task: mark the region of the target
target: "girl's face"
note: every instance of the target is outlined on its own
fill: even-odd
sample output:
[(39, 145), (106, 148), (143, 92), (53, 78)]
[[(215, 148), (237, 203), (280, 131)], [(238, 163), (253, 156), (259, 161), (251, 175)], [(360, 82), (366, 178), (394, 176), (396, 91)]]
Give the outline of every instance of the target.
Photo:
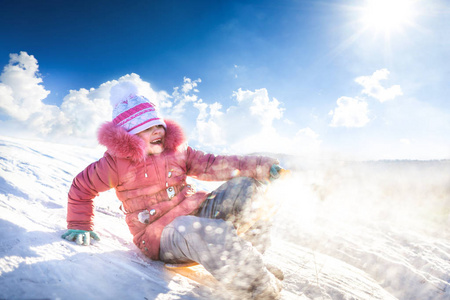
[(146, 151), (148, 155), (157, 154), (158, 154), (162, 153), (164, 149), (165, 133), (165, 129), (163, 125), (156, 125), (138, 133), (137, 132), (137, 136), (141, 138), (145, 142), (146, 146)]

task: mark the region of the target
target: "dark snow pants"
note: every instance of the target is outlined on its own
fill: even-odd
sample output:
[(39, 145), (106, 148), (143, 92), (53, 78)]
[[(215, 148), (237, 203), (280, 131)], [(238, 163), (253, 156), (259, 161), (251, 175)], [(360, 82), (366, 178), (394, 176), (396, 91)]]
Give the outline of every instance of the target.
[(217, 279), (226, 285), (236, 288), (248, 289), (254, 283), (264, 277), (267, 273), (261, 254), (267, 246), (269, 239), (269, 227), (266, 221), (258, 221), (260, 209), (264, 204), (264, 193), (266, 186), (251, 178), (241, 177), (228, 181), (212, 192), (202, 205), (196, 215), (178, 217), (171, 223), (165, 227), (161, 237), (160, 258), (163, 262), (174, 263), (188, 263), (194, 261), (201, 264)]

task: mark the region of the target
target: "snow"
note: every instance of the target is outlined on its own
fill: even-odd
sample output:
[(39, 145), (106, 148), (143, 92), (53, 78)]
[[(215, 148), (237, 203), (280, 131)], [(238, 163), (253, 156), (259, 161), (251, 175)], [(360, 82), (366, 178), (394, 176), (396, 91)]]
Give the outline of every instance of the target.
[[(335, 159), (312, 160), (280, 156), (283, 165), (293, 170), (291, 177), (273, 184), (268, 194), (281, 205), (274, 219), (273, 244), (266, 255), (268, 261), (279, 266), (285, 273), (283, 299), (450, 299), (450, 161), (406, 161), (354, 162)], [(41, 141), (0, 137), (0, 299), (227, 299), (227, 296), (164, 268), (162, 263), (149, 260), (134, 246), (114, 191), (103, 193), (96, 200), (96, 232), (101, 236), (101, 241), (93, 241), (91, 246), (80, 246), (59, 238), (65, 232), (67, 192), (74, 176), (89, 164), (102, 156), (104, 150), (57, 144)], [(212, 186), (197, 182), (202, 187)]]

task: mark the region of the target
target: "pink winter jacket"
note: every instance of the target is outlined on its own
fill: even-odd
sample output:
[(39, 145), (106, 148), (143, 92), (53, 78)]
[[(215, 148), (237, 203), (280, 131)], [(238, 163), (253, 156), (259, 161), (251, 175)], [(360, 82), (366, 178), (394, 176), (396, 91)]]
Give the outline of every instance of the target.
[[(235, 176), (244, 176), (266, 181), (269, 177), (269, 172), (271, 165), (278, 162), (274, 159), (257, 156), (216, 156), (212, 154), (206, 154), (186, 146), (183, 132), (179, 125), (172, 121), (166, 120), (167, 127), (165, 141), (165, 150), (160, 155), (146, 155), (145, 150), (145, 144), (138, 136), (128, 134), (123, 128), (116, 126), (111, 122), (105, 123), (99, 130), (98, 137), (100, 144), (106, 146), (107, 150), (102, 158), (90, 165), (74, 178), (73, 182), (68, 195), (68, 209), (67, 220), (69, 229), (93, 230), (94, 205), (93, 200), (100, 192), (115, 188), (117, 197), (122, 203), (122, 208), (126, 215), (126, 221), (133, 236), (133, 242), (149, 257), (155, 260), (159, 259), (159, 248), (161, 234), (165, 226), (172, 222), (176, 217), (195, 213), (207, 196), (207, 192), (195, 192), (186, 183), (186, 176), (208, 181), (221, 181), (228, 180)], [(148, 224), (140, 222), (137, 215), (147, 209), (150, 213), (150, 219)], [(175, 195), (169, 199), (168, 188), (172, 188)]]

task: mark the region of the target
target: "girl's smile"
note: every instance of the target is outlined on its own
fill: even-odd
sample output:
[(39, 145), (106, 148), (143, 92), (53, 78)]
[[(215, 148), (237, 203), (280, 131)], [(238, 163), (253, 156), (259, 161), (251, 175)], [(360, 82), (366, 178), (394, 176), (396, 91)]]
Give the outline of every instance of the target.
[(145, 142), (146, 146), (146, 151), (148, 155), (157, 154), (163, 153), (164, 149), (165, 129), (163, 125), (157, 125), (149, 128), (136, 134), (139, 137)]

